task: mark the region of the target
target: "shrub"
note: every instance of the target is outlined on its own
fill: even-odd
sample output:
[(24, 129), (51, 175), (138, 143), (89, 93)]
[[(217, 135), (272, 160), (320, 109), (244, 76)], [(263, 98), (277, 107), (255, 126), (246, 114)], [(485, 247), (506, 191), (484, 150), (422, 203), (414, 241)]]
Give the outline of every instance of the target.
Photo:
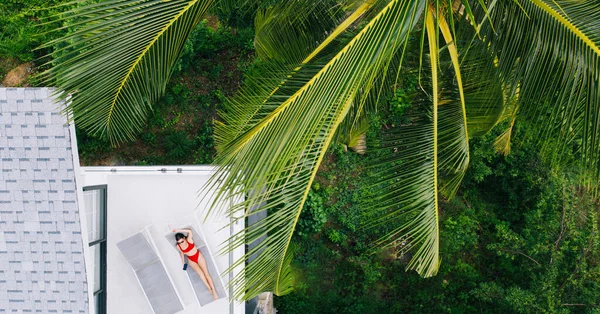
[(222, 64), (218, 64), (214, 66), (213, 66), (210, 71), (208, 75), (208, 78), (212, 80), (214, 80), (218, 79), (223, 69), (223, 65)]
[(194, 145), (194, 141), (190, 139), (186, 133), (182, 131), (177, 131), (172, 133), (165, 136), (164, 141), (164, 146), (167, 157), (171, 158), (175, 161), (180, 162), (190, 155), (192, 151)]
[(54, 31), (59, 25), (53, 24), (42, 24), (42, 19), (66, 10), (72, 6), (64, 6), (56, 7), (60, 4), (68, 3), (70, 0), (4, 0), (0, 2), (0, 30), (0, 58), (15, 58), (23, 62), (28, 62), (51, 52), (46, 49), (38, 50), (33, 50), (42, 44), (65, 34), (66, 30)]
[(156, 144), (156, 138), (157, 138), (156, 134), (148, 132), (146, 132), (141, 134), (141, 139), (144, 143), (148, 145), (153, 146)]
[(336, 244), (340, 244), (346, 239), (346, 235), (336, 229), (330, 229), (328, 232), (328, 237), (330, 241)]
[(328, 216), (325, 210), (324, 201), (321, 195), (320, 195), (312, 189), (309, 192), (303, 209), (298, 222), (298, 227), (297, 227), (299, 235), (305, 237), (311, 234), (320, 232), (323, 226), (328, 220)]
[(82, 160), (84, 161), (91, 157), (93, 157), (98, 154), (103, 153), (110, 151), (111, 147), (110, 143), (104, 140), (87, 134), (84, 130), (80, 129), (76, 129), (78, 150), (79, 150)]

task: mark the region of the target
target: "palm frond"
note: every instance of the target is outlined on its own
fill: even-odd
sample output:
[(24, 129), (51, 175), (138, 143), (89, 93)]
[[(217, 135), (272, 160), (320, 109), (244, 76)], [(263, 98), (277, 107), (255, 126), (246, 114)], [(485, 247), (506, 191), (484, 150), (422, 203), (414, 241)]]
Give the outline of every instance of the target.
[(250, 131), (255, 125), (267, 117), (291, 96), (294, 94), (322, 69), (327, 60), (317, 60), (307, 64), (292, 64), (273, 61), (267, 61), (263, 62), (249, 73), (244, 85), (233, 98), (228, 99), (226, 106), (218, 112), (222, 121), (215, 121), (215, 143), (218, 153), (223, 152), (229, 144), (243, 134)]
[(365, 154), (367, 146), (366, 139), (366, 133), (369, 127), (369, 115), (362, 115), (352, 127), (348, 133), (348, 137), (346, 143), (348, 148), (360, 154)]
[(478, 35), (470, 23), (462, 18), (455, 22), (457, 29), (457, 38), (461, 38), (460, 65), (462, 72), (462, 78), (463, 92), (465, 96), (466, 117), (468, 132), (470, 138), (483, 135), (490, 131), (495, 125), (504, 119), (505, 105), (515, 92), (511, 78), (501, 76), (494, 61), (494, 56), (486, 44), (474, 38)]
[(467, 123), (470, 137), (474, 137), (481, 136), (491, 131), (493, 127), (503, 120), (506, 112), (506, 106), (510, 101), (510, 92), (513, 90), (504, 87), (499, 75), (493, 66), (489, 66), (492, 62), (485, 56), (478, 55), (472, 48), (468, 57), (462, 64), (463, 72), (465, 75), (464, 83), (467, 111)]
[(506, 155), (510, 154), (511, 148), (511, 139), (514, 126), (516, 119), (516, 110), (514, 116), (510, 119), (510, 123), (506, 130), (498, 136), (495, 140), (493, 144), (495, 150), (500, 153), (506, 156)]
[(107, 138), (114, 144), (132, 140), (145, 124), (147, 113), (162, 95), (187, 38), (214, 0), (175, 0), (171, 1), (153, 0), (113, 0), (79, 7), (56, 18), (58, 21), (70, 19), (79, 21), (68, 26), (77, 29), (70, 34), (48, 43), (44, 46), (58, 45), (62, 46), (52, 68), (43, 74), (43, 79), (49, 84), (55, 84), (59, 91), (65, 91), (59, 97), (63, 98), (71, 96), (67, 110), (72, 112), (77, 124), (91, 133)]
[(363, 129), (370, 116), (378, 112), (381, 100), (390, 98), (397, 89), (405, 54), (407, 53), (408, 37), (406, 37), (407, 42), (400, 47), (402, 48), (395, 52), (388, 62), (375, 77), (371, 84), (363, 86), (354, 99), (354, 103), (338, 130), (338, 141), (346, 143), (356, 135), (356, 130)]
[(259, 10), (255, 19), (255, 44), (257, 55), (264, 60), (275, 60), (281, 62), (298, 64), (308, 56), (329, 33), (333, 29), (339, 24), (345, 13), (342, 7), (337, 5), (336, 1), (322, 1), (316, 2), (307, 0), (299, 1), (284, 1), (263, 10)]
[[(440, 132), (440, 142), (445, 142), (449, 144), (440, 148), (440, 171), (445, 174), (441, 182), (440, 192), (446, 197), (450, 199), (455, 195), (468, 167), (470, 158), (467, 113), (465, 102), (465, 96), (458, 51), (454, 39), (456, 36), (449, 27), (444, 17), (440, 15), (437, 18), (439, 28), (446, 43), (450, 57), (459, 96), (459, 109), (457, 110), (450, 105), (446, 105), (440, 110), (441, 118), (440, 124), (448, 126)], [(436, 12), (431, 7), (433, 15)], [(449, 119), (445, 122), (441, 119)]]
[[(232, 216), (239, 210), (246, 210), (260, 204), (267, 203), (260, 210), (267, 210), (269, 215), (233, 238), (233, 247), (255, 241), (261, 237), (266, 236), (256, 247), (235, 263), (233, 267), (243, 264), (250, 256), (255, 255), (255, 259), (247, 264), (244, 276), (237, 277), (231, 282), (235, 289), (234, 297), (247, 299), (263, 291), (272, 291), (279, 295), (289, 292), (292, 285), (292, 278), (285, 262), (289, 255), (288, 251), (295, 226), (316, 172), (339, 125), (349, 110), (359, 89), (373, 80), (380, 69), (405, 41), (424, 8), (424, 1), (393, 0), (388, 3), (354, 38), (312, 76), (293, 75), (294, 82), (302, 86), (290, 95), (269, 96), (263, 106), (268, 107), (266, 115), (250, 119), (251, 127), (240, 130), (239, 125), (244, 124), (249, 114), (241, 113), (243, 102), (229, 104), (233, 107), (224, 112), (226, 122), (219, 130), (225, 138), (239, 132), (233, 139), (223, 142), (217, 162), (220, 166), (205, 188), (220, 187), (213, 205), (217, 206), (232, 197), (247, 196), (246, 200), (228, 209)], [(228, 125), (232, 125), (232, 134), (227, 131)], [(264, 93), (257, 97), (265, 97)]]
[[(426, 277), (435, 275), (439, 266), (439, 228), (438, 223), (439, 207), (438, 192), (450, 199), (454, 196), (464, 176), (469, 163), (469, 131), (487, 132), (501, 119), (504, 108), (503, 90), (496, 71), (480, 73), (481, 67), (493, 65), (484, 49), (485, 59), (474, 53), (460, 62), (459, 53), (454, 40), (456, 35), (442, 16), (434, 14), (440, 10), (431, 5), (425, 23), (430, 60), (422, 59), (422, 64), (431, 67), (431, 74), (421, 73), (421, 85), (424, 90), (415, 98), (407, 116), (409, 122), (384, 132), (384, 138), (380, 146), (381, 162), (376, 165), (374, 190), (379, 193), (367, 207), (368, 211), (373, 210), (377, 212), (376, 218), (365, 221), (367, 227), (396, 226), (377, 242), (381, 245), (393, 245), (395, 241), (401, 241), (413, 255), (407, 267)], [(448, 51), (448, 56), (439, 53), (436, 26), (440, 29)], [(444, 69), (448, 66), (452, 69), (438, 75), (437, 67)], [(471, 122), (469, 116), (476, 121)]]
[(510, 154), (511, 148), (511, 143), (514, 126), (518, 115), (519, 107), (519, 90), (518, 85), (513, 94), (507, 94), (505, 89), (504, 102), (505, 102), (504, 109), (501, 120), (504, 121), (508, 120), (509, 124), (508, 127), (496, 138), (493, 145), (496, 151), (506, 156), (506, 155)]
[(438, 191), (439, 169), (438, 151), (439, 147), (438, 110), (446, 105), (439, 103), (438, 57), (437, 33), (432, 13), (427, 11), (425, 19), (429, 50), (431, 77), (430, 93), (422, 93), (422, 98), (414, 100), (411, 113), (407, 115), (409, 123), (389, 130), (385, 133), (378, 148), (383, 156), (379, 164), (373, 166), (378, 170), (373, 176), (377, 179), (374, 188), (379, 194), (372, 199), (367, 211), (376, 211), (375, 219), (365, 222), (366, 227), (378, 227), (384, 224), (394, 226), (391, 231), (378, 241), (378, 245), (387, 245), (398, 239), (404, 239), (415, 253), (406, 268), (415, 270), (424, 277), (435, 276), (439, 267), (439, 252)]
[[(256, 24), (257, 32), (255, 42), (259, 54), (265, 60), (263, 64), (255, 69), (242, 89), (230, 102), (220, 114), (224, 122), (217, 122), (217, 129), (215, 133), (217, 150), (220, 151), (222, 147), (250, 128), (273, 111), (277, 106), (269, 105), (283, 103), (288, 96), (292, 95), (320, 70), (332, 56), (324, 51), (338, 36), (346, 30), (373, 6), (373, 2), (368, 1), (361, 4), (342, 21), (343, 11), (340, 6), (328, 7), (325, 3), (315, 4), (310, 1), (286, 1), (279, 5), (258, 14), (256, 18)], [(311, 40), (304, 39), (302, 35), (311, 33), (313, 24), (324, 16), (326, 21), (316, 28), (322, 31), (310, 36)], [(340, 24), (332, 31), (323, 31), (324, 27), (328, 25), (333, 28), (334, 21)], [(290, 47), (294, 47), (291, 52), (286, 52)], [(305, 13), (297, 14), (298, 10)]]
[[(512, 84), (520, 87), (519, 104), (519, 117), (533, 120), (540, 129), (540, 142), (555, 141), (577, 145), (584, 168), (590, 169), (591, 180), (597, 183), (600, 172), (600, 2), (594, 1), (541, 0), (501, 1), (490, 14), (494, 32), (489, 25), (482, 28), (483, 37), (498, 65), (498, 71), (504, 78), (509, 77)], [(505, 79), (504, 83), (510, 83)]]

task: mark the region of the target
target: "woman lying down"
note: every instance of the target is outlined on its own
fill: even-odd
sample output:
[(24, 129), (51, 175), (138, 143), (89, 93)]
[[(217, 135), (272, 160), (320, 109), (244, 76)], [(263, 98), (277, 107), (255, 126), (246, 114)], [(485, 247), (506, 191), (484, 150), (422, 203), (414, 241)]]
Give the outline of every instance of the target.
[(175, 236), (177, 242), (177, 246), (180, 252), (182, 263), (185, 267), (184, 254), (187, 255), (190, 262), (190, 265), (207, 287), (209, 291), (213, 296), (214, 301), (219, 299), (219, 298), (213, 283), (213, 281), (208, 271), (206, 262), (200, 251), (195, 247), (191, 229), (173, 229), (172, 232), (176, 233)]

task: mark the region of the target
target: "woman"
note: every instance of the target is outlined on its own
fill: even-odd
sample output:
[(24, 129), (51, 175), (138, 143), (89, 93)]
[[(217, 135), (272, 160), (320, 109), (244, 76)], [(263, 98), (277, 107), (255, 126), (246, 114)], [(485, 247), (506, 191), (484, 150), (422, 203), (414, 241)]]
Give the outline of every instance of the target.
[[(183, 265), (185, 263), (184, 258), (184, 254), (188, 256), (189, 264), (199, 276), (200, 278), (208, 288), (212, 295), (214, 300), (218, 300), (218, 296), (211, 277), (208, 271), (206, 262), (203, 256), (195, 246), (191, 229), (173, 229), (177, 243), (177, 246), (180, 252), (182, 263)], [(184, 235), (185, 232), (188, 235)]]

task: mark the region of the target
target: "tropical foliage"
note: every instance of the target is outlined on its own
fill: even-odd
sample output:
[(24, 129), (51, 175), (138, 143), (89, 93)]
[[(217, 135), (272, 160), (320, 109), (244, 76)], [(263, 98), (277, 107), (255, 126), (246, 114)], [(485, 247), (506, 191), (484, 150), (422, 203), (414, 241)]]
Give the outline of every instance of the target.
[(56, 24), (42, 24), (41, 20), (51, 15), (65, 10), (65, 6), (56, 6), (67, 2), (67, 0), (8, 0), (0, 2), (0, 24), (4, 26), (0, 30), (0, 58), (13, 58), (17, 59), (21, 62), (28, 62), (43, 55), (43, 51), (36, 51), (35, 48), (63, 33), (56, 33), (48, 34), (52, 29), (56, 27)]
[[(54, 23), (45, 23), (42, 21), (55, 14), (68, 10), (69, 6), (64, 4), (70, 2), (69, 0), (5, 0), (0, 2), (0, 46), (0, 82), (3, 82), (6, 75), (17, 66), (21, 64), (34, 62), (36, 58), (41, 57), (51, 52), (51, 49), (35, 49), (42, 44), (64, 35), (66, 32), (54, 31), (60, 24)], [(30, 85), (37, 83), (33, 80), (24, 83)], [(33, 68), (32, 64), (27, 64), (27, 68)]]
[[(505, 157), (496, 153), (492, 144), (507, 125), (502, 124), (484, 136), (471, 141), (471, 165), (455, 198), (440, 205), (440, 254), (443, 259), (437, 277), (423, 279), (413, 272), (402, 271), (411, 254), (401, 241), (373, 252), (367, 244), (381, 236), (386, 230), (360, 228), (363, 213), (359, 200), (375, 193), (369, 182), (376, 173), (369, 165), (380, 158), (377, 154), (370, 153), (363, 156), (345, 153), (339, 144), (330, 149), (324, 167), (320, 169), (309, 195), (327, 200), (321, 206), (327, 222), (319, 229), (307, 234), (297, 232), (292, 241), (296, 248), (292, 265), (298, 279), (293, 293), (274, 299), (278, 313), (583, 313), (596, 313), (600, 308), (600, 264), (598, 208), (591, 194), (579, 185), (571, 169), (553, 169), (544, 159), (535, 144), (535, 126), (516, 122), (512, 153)], [(394, 114), (381, 107), (382, 118), (373, 121), (373, 130), (379, 130), (378, 124), (388, 125)], [(313, 222), (310, 203), (302, 213), (299, 224)], [(377, 131), (369, 131), (367, 142), (377, 141)]]
[[(211, 17), (211, 22), (205, 20), (196, 26), (185, 45), (180, 60), (177, 64), (164, 94), (158, 102), (154, 104), (143, 130), (135, 141), (114, 149), (107, 140), (90, 134), (84, 129), (77, 127), (78, 144), (81, 164), (86, 165), (101, 165), (108, 164), (131, 165), (200, 164), (211, 164), (215, 153), (212, 121), (218, 118), (217, 111), (229, 96), (233, 95), (241, 83), (244, 73), (253, 67), (255, 57), (252, 43), (253, 31), (249, 28), (239, 28), (233, 36), (231, 28), (216, 22)], [(177, 152), (179, 145), (172, 145), (177, 136), (183, 144), (185, 154)], [(171, 158), (178, 154), (181, 158)], [(188, 136), (181, 136), (182, 131)]]
[[(257, 54), (262, 60), (238, 95), (228, 101), (214, 130), (220, 168), (206, 188), (219, 188), (213, 208), (232, 199), (245, 199), (227, 210), (232, 217), (241, 210), (248, 216), (252, 207), (270, 212), (267, 217), (232, 238), (233, 247), (267, 237), (233, 267), (258, 254), (246, 267), (245, 276), (233, 280), (236, 297), (249, 298), (267, 289), (280, 295), (292, 291), (294, 275), (289, 266), (292, 259), (291, 239), (317, 172), (334, 140), (353, 142), (377, 111), (379, 100), (392, 94), (407, 75), (406, 64), (417, 65), (418, 87), (400, 123), (388, 128), (375, 148), (381, 156), (373, 166), (377, 172), (374, 191), (362, 208), (366, 210), (363, 227), (392, 226), (375, 243), (389, 245), (402, 241), (412, 252), (408, 267), (427, 277), (437, 274), (440, 266), (440, 205), (455, 196), (470, 163), (470, 138), (488, 133), (499, 121), (510, 119), (509, 127), (495, 142), (498, 149), (507, 154), (516, 118), (523, 118), (539, 127), (538, 143), (556, 164), (583, 163), (580, 176), (591, 189), (596, 187), (600, 170), (599, 146), (600, 116), (600, 48), (600, 3), (596, 1), (545, 0), (461, 1), (419, 0), (268, 1), (268, 5), (249, 1), (248, 7), (258, 8), (255, 23)], [(112, 0), (78, 8), (62, 17), (73, 21), (74, 32), (47, 45), (63, 44), (53, 67), (44, 76), (72, 96), (70, 109), (80, 126), (117, 144), (135, 138), (153, 105), (162, 95), (187, 38), (204, 13), (218, 5), (210, 0), (147, 1), (143, 0)], [(560, 158), (563, 150), (575, 151), (571, 159)]]

